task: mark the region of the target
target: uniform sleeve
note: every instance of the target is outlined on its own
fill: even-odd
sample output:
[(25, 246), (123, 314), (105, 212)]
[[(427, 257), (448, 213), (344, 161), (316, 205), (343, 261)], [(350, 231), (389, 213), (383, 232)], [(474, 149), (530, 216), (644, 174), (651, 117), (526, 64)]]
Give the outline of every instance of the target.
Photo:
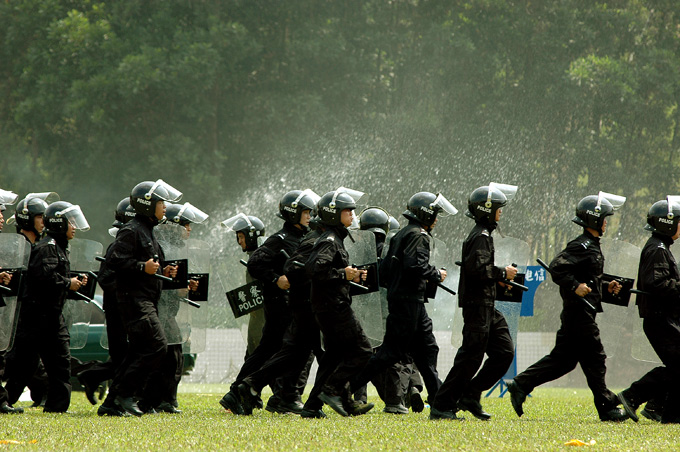
[(136, 245), (136, 234), (132, 229), (122, 228), (118, 233), (111, 247), (110, 253), (107, 259), (107, 264), (114, 272), (143, 272), (145, 262), (137, 260), (135, 255)]
[(344, 268), (335, 268), (333, 264), (335, 256), (335, 248), (330, 241), (324, 240), (316, 244), (309, 258), (306, 263), (305, 267), (307, 275), (312, 279), (317, 281), (344, 280), (346, 276)]
[(568, 247), (557, 255), (549, 265), (551, 277), (556, 284), (569, 292), (573, 292), (577, 289), (581, 282), (578, 281), (575, 276), (575, 269), (578, 265), (579, 261), (579, 256)]
[(64, 275), (57, 272), (59, 265), (59, 260), (56, 245), (49, 245), (39, 249), (35, 254), (35, 259), (31, 256), (29, 271), (31, 278), (31, 284), (39, 285), (43, 290), (64, 289), (69, 289), (71, 281), (69, 275)]
[(672, 303), (677, 303), (680, 299), (680, 281), (672, 277), (671, 265), (675, 265), (668, 259), (663, 249), (657, 247), (641, 264), (640, 272), (641, 276), (640, 286), (644, 288), (645, 291), (649, 292), (658, 297)]
[(253, 252), (248, 261), (247, 266), (248, 271), (253, 278), (266, 282), (275, 283), (280, 276), (274, 269), (277, 255), (282, 248), (282, 239), (275, 235), (270, 237), (259, 247)]
[(490, 239), (480, 234), (472, 240), (467, 251), (463, 257), (463, 265), (465, 268), (466, 275), (479, 280), (488, 280), (499, 281), (504, 279), (505, 275), (505, 269), (494, 265), (491, 249)]
[(308, 280), (308, 277), (304, 266), (299, 266), (293, 262), (303, 263), (304, 264), (308, 259), (313, 249), (314, 241), (303, 241), (298, 248), (293, 254), (290, 259), (286, 260), (284, 267), (284, 273), (287, 277), (291, 285), (303, 283)]
[(418, 277), (431, 281), (441, 281), (441, 276), (439, 270), (434, 266), (429, 264), (430, 250), (429, 236), (421, 233), (413, 235), (413, 239), (404, 247), (403, 258), (403, 268)]

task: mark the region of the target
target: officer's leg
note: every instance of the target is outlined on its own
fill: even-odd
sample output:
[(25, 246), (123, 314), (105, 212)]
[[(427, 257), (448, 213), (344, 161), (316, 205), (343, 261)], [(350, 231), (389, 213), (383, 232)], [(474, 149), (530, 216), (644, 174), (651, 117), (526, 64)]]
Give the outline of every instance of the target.
[(61, 313), (58, 319), (50, 319), (51, 321), (45, 325), (45, 331), (40, 342), (39, 353), (48, 375), (49, 387), (44, 412), (66, 412), (70, 404), (71, 389), (70, 378), (71, 374), (70, 351), (70, 339), (68, 329)]
[(421, 391), (423, 382), (428, 392), (428, 399), (433, 402), (442, 384), (439, 378), (437, 368), (437, 362), (439, 350), (433, 331), (432, 320), (428, 317), (424, 304), (420, 304), (416, 306), (417, 313), (413, 315), (417, 318), (416, 325), (417, 330), (411, 343), (408, 355), (413, 361), (422, 376), (422, 381), (420, 384)]

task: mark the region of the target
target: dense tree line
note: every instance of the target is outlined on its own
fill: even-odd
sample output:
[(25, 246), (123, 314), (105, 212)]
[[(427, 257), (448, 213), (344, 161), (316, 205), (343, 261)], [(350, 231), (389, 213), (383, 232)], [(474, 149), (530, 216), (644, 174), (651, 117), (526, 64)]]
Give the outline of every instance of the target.
[[(108, 226), (114, 206), (138, 180), (161, 177), (184, 191), (187, 200), (223, 218), (243, 208), (273, 221), (276, 199), (287, 189), (309, 187), (321, 192), (345, 185), (369, 191), (372, 203), (383, 205), (396, 216), (414, 190), (441, 190), (461, 209), (470, 190), (491, 180), (521, 185), (516, 206), (506, 209), (510, 234), (529, 239), (537, 253), (546, 257), (576, 231), (564, 224), (578, 198), (601, 189), (629, 196), (629, 201), (614, 229), (622, 238), (640, 244), (646, 207), (668, 193), (676, 193), (680, 118), (680, 17), (672, 0), (558, 1), (469, 0), (449, 2), (418, 0), (306, 0), (150, 1), (100, 2), (85, 0), (13, 0), (0, 3), (0, 137), (4, 158), (0, 187), (18, 192), (53, 190), (81, 205), (99, 234)], [(459, 218), (441, 232), (444, 238), (462, 235), (470, 224)]]

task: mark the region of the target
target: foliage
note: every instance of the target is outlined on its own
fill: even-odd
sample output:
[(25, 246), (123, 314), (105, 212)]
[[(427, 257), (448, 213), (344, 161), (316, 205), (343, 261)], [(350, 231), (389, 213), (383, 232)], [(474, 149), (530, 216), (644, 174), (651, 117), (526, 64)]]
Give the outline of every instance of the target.
[[(320, 192), (352, 183), (372, 195), (374, 202), (397, 214), (414, 190), (444, 191), (461, 208), (471, 190), (494, 179), (521, 185), (519, 198), (507, 216), (514, 235), (528, 237), (536, 253), (547, 257), (573, 234), (565, 224), (578, 198), (601, 189), (630, 197), (616, 232), (620, 237), (638, 244), (647, 206), (679, 187), (672, 175), (678, 166), (680, 85), (679, 18), (673, 1), (625, 0), (612, 2), (475, 0), (448, 2), (363, 0), (349, 3), (335, 0), (286, 2), (230, 0), (226, 2), (164, 1), (17, 0), (0, 4), (0, 134), (7, 159), (0, 186), (19, 192), (53, 190), (82, 205), (101, 241), (113, 207), (140, 180), (162, 177), (183, 190), (191, 202), (224, 218), (242, 208), (261, 215), (276, 208), (273, 200), (284, 190), (309, 186)], [(468, 227), (463, 220), (443, 235), (458, 236)]]

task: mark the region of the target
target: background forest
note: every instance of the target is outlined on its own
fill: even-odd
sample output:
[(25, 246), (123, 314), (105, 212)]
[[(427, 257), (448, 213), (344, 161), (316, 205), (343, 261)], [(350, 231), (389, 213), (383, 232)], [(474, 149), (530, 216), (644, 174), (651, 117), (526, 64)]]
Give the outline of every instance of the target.
[[(520, 185), (517, 199), (504, 211), (504, 233), (529, 241), (537, 255), (547, 258), (579, 229), (568, 221), (579, 198), (603, 190), (629, 197), (610, 234), (639, 245), (648, 237), (642, 230), (649, 205), (667, 194), (680, 194), (677, 180), (680, 143), (680, 17), (675, 0), (631, 0), (595, 1), (567, 0), (517, 1), (337, 0), (134, 0), (118, 1), (62, 0), (4, 0), (0, 4), (0, 187), (23, 195), (30, 191), (57, 191), (63, 199), (81, 205), (93, 228), (84, 237), (105, 242), (115, 206), (138, 181), (162, 178), (185, 193), (186, 200), (211, 214), (211, 224), (200, 235), (239, 210), (262, 217), (271, 233), (279, 227), (274, 215), (279, 197), (289, 189), (311, 188), (321, 194), (343, 185), (369, 192), (371, 202), (399, 216), (411, 194), (423, 190), (443, 192), (461, 211), (471, 190), (492, 181)], [(436, 234), (445, 241), (463, 236), (472, 224), (460, 215), (441, 223)]]

